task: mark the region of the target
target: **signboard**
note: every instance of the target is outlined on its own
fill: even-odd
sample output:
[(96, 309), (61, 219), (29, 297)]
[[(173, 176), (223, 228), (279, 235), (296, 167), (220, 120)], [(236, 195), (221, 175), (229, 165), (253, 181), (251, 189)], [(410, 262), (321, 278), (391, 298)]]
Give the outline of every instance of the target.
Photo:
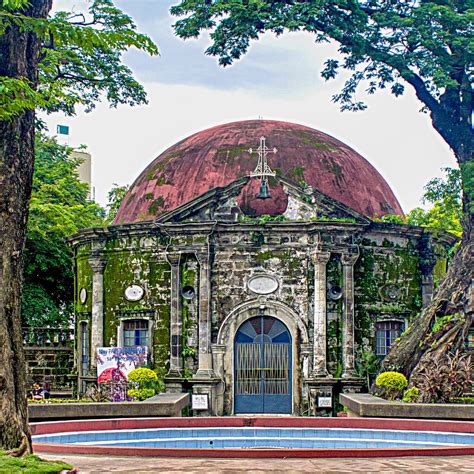
[(57, 133), (61, 135), (69, 135), (69, 126), (63, 125), (57, 125)]
[(318, 399), (318, 408), (331, 408), (332, 406), (332, 397), (324, 396), (319, 396)]
[(208, 410), (209, 408), (209, 403), (208, 394), (192, 394), (191, 398), (192, 400), (192, 409), (195, 410)]
[(128, 374), (138, 366), (147, 364), (147, 352), (148, 348), (145, 346), (136, 346), (134, 347), (106, 347), (98, 348), (96, 353), (97, 369), (97, 381), (100, 383), (110, 381), (118, 382), (128, 380)]

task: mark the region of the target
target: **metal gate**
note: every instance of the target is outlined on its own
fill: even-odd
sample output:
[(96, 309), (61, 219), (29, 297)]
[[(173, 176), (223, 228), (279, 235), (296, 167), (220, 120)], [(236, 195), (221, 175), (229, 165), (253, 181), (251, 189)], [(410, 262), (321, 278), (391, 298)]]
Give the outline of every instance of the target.
[(235, 338), (235, 351), (234, 355), (235, 375), (235, 413), (292, 413), (291, 390), (291, 337), (287, 328), (282, 322), (274, 318), (265, 316), (260, 316), (248, 320), (240, 326)]

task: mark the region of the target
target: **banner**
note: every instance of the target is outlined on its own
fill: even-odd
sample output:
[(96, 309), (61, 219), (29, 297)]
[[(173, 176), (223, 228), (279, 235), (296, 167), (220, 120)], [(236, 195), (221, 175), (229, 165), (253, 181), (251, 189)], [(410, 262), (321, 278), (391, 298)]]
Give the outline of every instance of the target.
[(100, 383), (110, 381), (119, 382), (128, 380), (128, 375), (132, 370), (141, 365), (146, 365), (147, 361), (147, 346), (136, 346), (134, 347), (106, 347), (98, 348), (96, 353), (97, 369), (97, 381)]

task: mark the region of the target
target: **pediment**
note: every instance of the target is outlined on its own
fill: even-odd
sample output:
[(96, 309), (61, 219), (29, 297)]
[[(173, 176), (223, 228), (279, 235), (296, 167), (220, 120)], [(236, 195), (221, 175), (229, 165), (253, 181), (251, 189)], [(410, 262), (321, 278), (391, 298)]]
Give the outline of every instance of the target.
[[(159, 216), (155, 219), (155, 223), (176, 222), (199, 222), (218, 221), (227, 222), (252, 221), (252, 213), (244, 212), (240, 196), (252, 178), (244, 177), (236, 180), (226, 186), (213, 188), (197, 197), (173, 210)], [(285, 220), (294, 221), (340, 220), (368, 224), (371, 220), (344, 204), (309, 186), (304, 187), (285, 178), (276, 176), (273, 180), (273, 187), (280, 186), (287, 198), (288, 203), (285, 210), (281, 214)], [(261, 214), (253, 217), (257, 220), (261, 218)]]

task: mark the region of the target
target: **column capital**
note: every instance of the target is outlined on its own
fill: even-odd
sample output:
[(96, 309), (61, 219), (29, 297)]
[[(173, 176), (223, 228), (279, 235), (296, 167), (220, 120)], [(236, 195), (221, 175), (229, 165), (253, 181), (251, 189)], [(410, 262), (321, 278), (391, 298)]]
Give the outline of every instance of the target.
[(225, 354), (227, 347), (225, 344), (212, 344), (211, 346), (211, 350), (212, 354)]
[(330, 258), (331, 254), (331, 252), (327, 251), (323, 251), (316, 249), (315, 249), (311, 251), (311, 257), (312, 261), (316, 264), (316, 263), (327, 264)]
[(101, 255), (91, 255), (88, 261), (94, 273), (102, 273), (104, 270), (107, 263), (106, 259)]
[(357, 253), (342, 253), (341, 256), (341, 261), (342, 265), (347, 266), (353, 266), (359, 258), (359, 254)]
[(168, 252), (166, 255), (166, 257), (170, 265), (175, 266), (179, 265), (181, 257), (181, 253), (179, 252)]
[(208, 252), (206, 251), (195, 251), (195, 256), (199, 264), (202, 265), (209, 264), (210, 257)]

